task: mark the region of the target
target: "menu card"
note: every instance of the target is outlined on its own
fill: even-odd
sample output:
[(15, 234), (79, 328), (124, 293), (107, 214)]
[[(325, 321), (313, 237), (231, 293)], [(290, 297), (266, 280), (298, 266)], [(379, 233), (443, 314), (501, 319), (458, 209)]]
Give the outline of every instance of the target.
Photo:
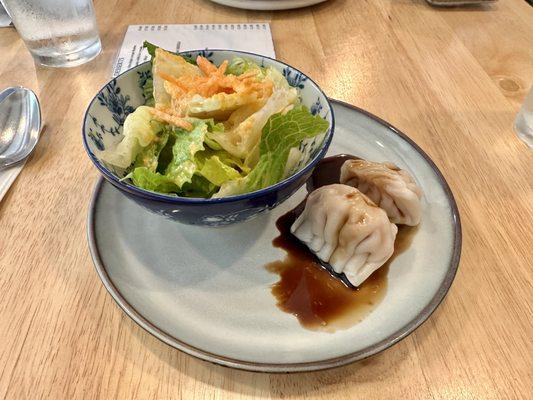
[(149, 60), (148, 52), (143, 47), (143, 41), (148, 41), (167, 50), (175, 52), (210, 49), (228, 49), (252, 52), (271, 57), (275, 57), (270, 25), (266, 23), (238, 23), (234, 24), (192, 24), (178, 25), (174, 24), (168, 25), (161, 24), (153, 25), (129, 25), (112, 71), (113, 77), (139, 64)]

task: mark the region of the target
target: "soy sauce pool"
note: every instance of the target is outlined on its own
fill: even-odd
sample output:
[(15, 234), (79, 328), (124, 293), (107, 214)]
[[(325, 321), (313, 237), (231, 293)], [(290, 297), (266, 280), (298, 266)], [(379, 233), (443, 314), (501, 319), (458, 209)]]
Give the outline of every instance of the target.
[[(339, 329), (345, 329), (359, 322), (375, 308), (385, 296), (387, 288), (387, 276), (390, 264), (395, 258), (409, 247), (417, 227), (400, 226), (396, 237), (394, 254), (387, 263), (373, 273), (362, 285), (354, 289), (350, 288), (324, 268), (316, 256), (290, 232), (290, 227), (303, 210), (305, 201), (298, 206), (278, 219), (276, 225), (281, 234), (273, 240), (273, 245), (286, 251), (287, 255), (283, 260), (272, 262), (266, 266), (267, 270), (280, 276), (280, 280), (272, 286), (271, 291), (277, 301), (277, 306), (283, 311), (295, 315), (302, 326), (308, 329), (332, 332)], [(312, 178), (308, 184), (314, 189), (327, 184), (338, 183), (340, 167), (345, 160), (356, 158), (352, 156), (342, 155), (325, 158), (316, 168)]]
[(360, 158), (355, 156), (346, 154), (340, 154), (334, 156), (326, 157), (319, 162), (315, 168), (311, 177), (308, 181), (306, 186), (309, 193), (322, 186), (336, 183), (340, 183), (340, 170), (345, 161)]

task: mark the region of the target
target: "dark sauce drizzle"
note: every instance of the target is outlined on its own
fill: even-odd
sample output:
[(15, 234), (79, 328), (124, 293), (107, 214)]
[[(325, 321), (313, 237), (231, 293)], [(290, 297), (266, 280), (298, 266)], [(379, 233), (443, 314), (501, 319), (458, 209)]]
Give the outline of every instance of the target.
[(309, 193), (317, 189), (322, 186), (338, 183), (340, 183), (340, 170), (345, 161), (349, 160), (360, 159), (360, 158), (352, 155), (342, 154), (326, 157), (319, 162), (315, 168), (310, 179), (307, 182), (307, 190)]
[[(389, 266), (396, 256), (408, 248), (417, 227), (400, 226), (395, 244), (395, 252), (388, 262), (372, 274), (363, 284), (356, 288), (349, 283), (344, 275), (334, 273), (327, 264), (323, 264), (313, 253), (290, 232), (290, 227), (305, 207), (305, 200), (294, 209), (279, 218), (276, 225), (281, 234), (272, 241), (274, 246), (285, 250), (287, 254), (284, 260), (272, 262), (266, 266), (269, 271), (280, 275), (280, 280), (272, 286), (272, 293), (277, 300), (278, 307), (283, 311), (295, 315), (303, 327), (313, 330), (333, 331), (347, 328), (361, 321), (383, 298), (386, 292)], [(340, 168), (346, 160), (358, 158), (350, 155), (338, 155), (323, 159), (317, 166), (307, 184), (309, 192), (321, 186), (339, 182)]]

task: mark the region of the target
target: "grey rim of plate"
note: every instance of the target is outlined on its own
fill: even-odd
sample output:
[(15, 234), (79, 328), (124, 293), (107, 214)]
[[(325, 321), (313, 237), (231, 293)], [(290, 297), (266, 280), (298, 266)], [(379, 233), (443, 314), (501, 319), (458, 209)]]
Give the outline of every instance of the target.
[(213, 2), (230, 7), (254, 10), (263, 10), (267, 11), (274, 10), (286, 10), (311, 6), (327, 1), (328, 0), (210, 0)]
[(385, 127), (405, 141), (424, 158), (435, 174), (449, 202), (454, 223), (453, 228), (453, 243), (452, 254), (447, 272), (440, 286), (429, 303), (408, 323), (381, 341), (361, 350), (337, 357), (319, 361), (296, 363), (265, 363), (244, 361), (210, 353), (190, 345), (168, 334), (143, 317), (133, 306), (129, 304), (112, 282), (102, 261), (96, 241), (95, 230), (95, 206), (103, 184), (105, 180), (100, 177), (95, 187), (90, 205), (87, 224), (88, 242), (90, 251), (96, 270), (104, 285), (121, 309), (139, 325), (148, 332), (165, 343), (175, 348), (200, 359), (224, 366), (245, 370), (263, 372), (276, 372), (280, 373), (314, 371), (337, 367), (367, 358), (381, 352), (397, 343), (406, 337), (426, 321), (441, 303), (451, 286), (458, 268), (461, 252), (462, 237), (459, 213), (453, 194), (443, 176), (428, 155), (414, 142), (408, 137), (390, 124), (376, 116), (355, 106), (338, 100), (330, 99), (334, 105), (346, 107), (371, 119)]

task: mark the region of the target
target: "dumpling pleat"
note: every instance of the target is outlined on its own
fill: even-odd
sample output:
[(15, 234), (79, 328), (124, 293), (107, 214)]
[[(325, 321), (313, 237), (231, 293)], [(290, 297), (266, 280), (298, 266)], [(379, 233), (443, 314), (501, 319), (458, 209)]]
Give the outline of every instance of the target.
[(390, 163), (379, 163), (359, 159), (346, 161), (341, 168), (340, 182), (357, 188), (378, 205), (385, 210), (392, 223), (403, 224), (414, 226), (419, 224), (421, 217), (421, 204), (422, 192), (411, 176), (405, 171)]
[(371, 200), (358, 190), (350, 186), (337, 184), (320, 187), (310, 194), (307, 199), (305, 209), (292, 226), (290, 231), (323, 261), (329, 263), (336, 273), (344, 273), (350, 282), (356, 286), (361, 284), (371, 273), (382, 265), (390, 256), (394, 249), (394, 241), (397, 230), (396, 226), (390, 222), (385, 212), (374, 204)]

